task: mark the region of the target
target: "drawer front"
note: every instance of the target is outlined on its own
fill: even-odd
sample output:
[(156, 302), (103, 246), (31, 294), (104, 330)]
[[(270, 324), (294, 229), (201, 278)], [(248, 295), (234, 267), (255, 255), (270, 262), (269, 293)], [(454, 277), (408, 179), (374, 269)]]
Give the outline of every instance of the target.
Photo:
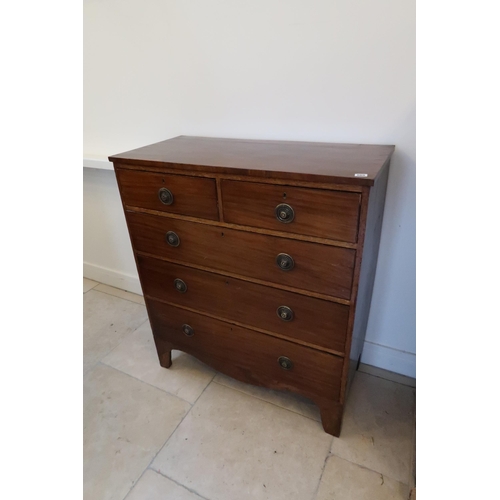
[[(228, 375), (248, 383), (298, 392), (310, 397), (329, 398), (336, 400), (339, 398), (343, 359), (333, 355), (233, 325), (148, 299), (147, 303), (156, 343), (167, 342), (177, 349), (192, 354), (210, 366)], [(291, 361), (291, 367), (285, 359), (280, 361), (290, 368), (283, 369), (277, 359), (284, 357)], [(193, 335), (187, 336), (184, 332), (184, 325), (188, 325), (193, 330), (185, 329)]]
[(206, 178), (161, 174), (147, 172), (117, 169), (116, 173), (123, 202), (126, 206), (130, 206), (197, 217), (214, 220), (218, 220), (217, 193), (215, 180)]
[[(144, 294), (180, 305), (276, 333), (344, 353), (349, 307), (347, 306), (243, 281), (139, 255), (138, 259), (139, 269)], [(179, 278), (187, 285), (187, 290), (183, 292), (177, 291), (174, 281)]]
[[(344, 299), (350, 299), (355, 254), (354, 250), (229, 229), (191, 222), (150, 215), (127, 212), (127, 218), (132, 240), (136, 250), (162, 257), (224, 271)], [(292, 256), (294, 267), (290, 270), (284, 270), (277, 265), (278, 255), (283, 253)], [(179, 239), (178, 246), (172, 246), (167, 243), (167, 232), (174, 232)]]
[(357, 239), (360, 198), (360, 194), (334, 191), (226, 180), (221, 182), (222, 192), (222, 203), (225, 222), (270, 229), (355, 243)]

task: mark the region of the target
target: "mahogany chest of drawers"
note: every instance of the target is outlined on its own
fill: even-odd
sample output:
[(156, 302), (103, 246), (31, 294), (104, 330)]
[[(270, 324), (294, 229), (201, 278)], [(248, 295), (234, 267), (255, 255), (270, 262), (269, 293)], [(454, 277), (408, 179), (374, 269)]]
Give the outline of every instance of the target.
[(361, 355), (372, 294), (392, 146), (221, 139), (182, 136), (108, 158), (113, 162), (141, 284), (161, 366), (170, 368), (172, 348), (185, 351), (221, 372), (247, 383), (299, 393), (311, 399), (319, 406), (325, 431), (338, 437), (348, 387)]

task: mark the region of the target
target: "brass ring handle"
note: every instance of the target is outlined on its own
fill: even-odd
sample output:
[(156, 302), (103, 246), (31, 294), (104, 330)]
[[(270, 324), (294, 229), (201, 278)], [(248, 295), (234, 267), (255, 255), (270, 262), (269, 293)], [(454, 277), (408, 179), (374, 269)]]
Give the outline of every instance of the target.
[(280, 319), (287, 322), (292, 321), (294, 318), (294, 314), (292, 309), (287, 306), (281, 306), (277, 308), (277, 314)]
[(281, 270), (288, 271), (294, 268), (295, 263), (294, 262), (293, 258), (288, 254), (284, 253), (280, 253), (276, 258), (276, 263)]
[(178, 247), (180, 244), (180, 239), (178, 235), (174, 232), (169, 230), (166, 234), (166, 240), (169, 245), (173, 247)]
[(182, 330), (185, 335), (189, 337), (193, 336), (194, 334), (194, 330), (191, 326), (187, 324), (183, 324), (182, 326)]
[(286, 204), (278, 204), (275, 209), (275, 213), (277, 220), (283, 223), (290, 223), (294, 220), (295, 214), (294, 210), (290, 205)]
[(187, 286), (185, 282), (181, 279), (175, 279), (174, 281), (174, 285), (177, 291), (178, 291), (181, 293), (185, 293), (187, 290)]
[(162, 203), (166, 205), (170, 205), (173, 203), (174, 199), (172, 192), (169, 189), (165, 188), (160, 188), (158, 192), (158, 196), (161, 202)]
[(281, 368), (285, 370), (291, 370), (293, 367), (293, 363), (289, 358), (284, 356), (280, 356), (278, 359), (278, 362)]

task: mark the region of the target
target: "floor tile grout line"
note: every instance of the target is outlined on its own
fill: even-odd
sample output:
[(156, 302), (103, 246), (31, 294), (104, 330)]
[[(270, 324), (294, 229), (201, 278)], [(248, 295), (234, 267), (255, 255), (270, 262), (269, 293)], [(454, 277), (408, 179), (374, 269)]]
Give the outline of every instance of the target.
[[(128, 492), (122, 500), (125, 500), (135, 486), (140, 480), (148, 469), (153, 471), (157, 473), (161, 473), (160, 472), (152, 468), (152, 464), (158, 455), (163, 449), (167, 444), (173, 435), (174, 435), (178, 428), (190, 412), (194, 406), (194, 405), (205, 391), (208, 386), (212, 381), (216, 374), (216, 372), (211, 380), (203, 390), (196, 400), (193, 404), (189, 403), (190, 407), (184, 416), (179, 422), (163, 444), (158, 450), (144, 470), (142, 472), (138, 479), (133, 484)], [(110, 366), (110, 367), (119, 372), (124, 373), (117, 369)], [(144, 384), (151, 385), (146, 383)], [(104, 366), (108, 366), (110, 365), (106, 365)]]
[(214, 379), (219, 372), (215, 371), (215, 372), (212, 377), (203, 390), (193, 404), (193, 407), (196, 403), (204, 393), (208, 387), (214, 380)]
[(408, 486), (408, 484), (395, 478), (391, 475), (387, 474), (383, 474), (382, 472), (375, 470), (361, 464), (352, 461), (334, 453), (334, 452), (330, 451), (329, 456), (329, 457), (333, 456), (342, 460), (348, 462), (361, 468), (368, 471), (381, 475), (382, 477), (386, 477), (403, 485)]
[[(101, 290), (95, 290), (95, 287), (90, 290), (93, 290), (99, 293), (100, 293), (117, 298), (133, 303), (144, 306), (145, 308), (145, 304), (128, 299), (118, 295), (109, 293)], [(124, 292), (127, 293), (132, 293), (130, 292)], [(110, 285), (105, 285), (108, 286)]]
[[(102, 285), (104, 287), (112, 288), (117, 290), (123, 294), (130, 295), (134, 295), (138, 297), (140, 301), (141, 300), (145, 301), (144, 297), (142, 295), (122, 289), (114, 287), (110, 285), (104, 283), (100, 283), (93, 288), (96, 288)], [(130, 298), (123, 297), (120, 293), (114, 293), (110, 291), (106, 291), (99, 289), (97, 291), (100, 291), (99, 292), (129, 301), (138, 303), (141, 305), (145, 305), (144, 303), (138, 302)]]
[(324, 473), (326, 466), (328, 460), (331, 455), (331, 446), (333, 442), (333, 435), (329, 445), (328, 451), (325, 457), (320, 476), (318, 481), (317, 486), (311, 498), (311, 500), (316, 500)]
[(186, 486), (172, 478), (161, 472), (150, 468), (148, 469), (164, 477), (173, 482), (179, 486), (194, 494), (200, 498), (202, 500), (209, 500), (208, 498), (203, 496), (195, 490), (192, 489)]
[(142, 472), (135, 482), (134, 481), (129, 490), (125, 495), (122, 500), (126, 500), (126, 499), (130, 494), (132, 491), (142, 478), (147, 470), (148, 470), (148, 467), (146, 467)]
[(86, 293), (100, 284), (102, 283), (95, 280), (88, 278), (87, 279), (84, 275), (83, 278), (83, 280), (87, 280), (95, 283), (97, 283), (88, 290), (84, 292), (84, 294)]
[(359, 370), (356, 372), (365, 374), (366, 375), (381, 379), (386, 381), (389, 382), (404, 386), (415, 390), (417, 386), (410, 385), (406, 383), (401, 382), (389, 379), (382, 376), (373, 374), (374, 373), (369, 373), (365, 371), (361, 371)]
[[(183, 485), (175, 480), (160, 472), (154, 469), (150, 468), (150, 463), (142, 472), (138, 479), (133, 483), (131, 487), (122, 500), (126, 500), (133, 490), (143, 477), (145, 473), (149, 470), (166, 478), (183, 488), (190, 492), (195, 494), (202, 500), (210, 500), (202, 496), (195, 491)], [(156, 454), (155, 457), (156, 459)]]
[(231, 387), (216, 381), (217, 380), (213, 380), (214, 383), (218, 385), (238, 392), (254, 398), (258, 400), (272, 405), (279, 408), (290, 412), (308, 419), (321, 425), (321, 421), (305, 415), (296, 411), (290, 409), (269, 401), (261, 398), (257, 396), (250, 394), (233, 387)]
[[(132, 489), (148, 469), (158, 473), (160, 472), (151, 467), (154, 461), (159, 454), (166, 446), (181, 424), (188, 415), (198, 400), (205, 391), (212, 381), (216, 374), (216, 372), (213, 377), (207, 385), (203, 390), (196, 400), (189, 409), (163, 444), (158, 450), (142, 473), (140, 477), (137, 481), (131, 488)], [(132, 491), (130, 489), (127, 495)], [(125, 496), (123, 500), (125, 500)]]
[[(134, 333), (146, 323), (149, 322), (149, 318), (146, 313), (146, 319), (141, 323), (132, 331), (127, 334), (125, 334), (123, 338), (112, 348), (107, 352), (101, 356), (99, 360), (98, 360), (83, 374), (84, 376), (91, 371), (100, 363), (104, 364), (106, 363), (102, 363), (102, 359), (103, 359), (109, 355), (122, 344), (125, 339), (130, 335)], [(138, 305), (144, 305), (142, 304), (138, 304), (132, 301), (119, 297), (96, 290), (97, 292), (102, 293), (109, 296), (114, 296), (115, 298), (119, 298), (126, 301), (134, 303)], [(95, 286), (97, 286), (102, 283), (97, 283), (99, 284)], [(110, 365), (105, 364), (109, 367)]]
[[(100, 364), (103, 364), (107, 366), (112, 366), (102, 362), (102, 360), (112, 353), (125, 339), (126, 338), (122, 338), (118, 343), (118, 344), (113, 347), (99, 358), (98, 360), (85, 371), (84, 370), (83, 376), (85, 376), (89, 373), (97, 366)], [(134, 333), (147, 322), (150, 321), (147, 319), (142, 323), (134, 330), (125, 335), (125, 337), (129, 337), (128, 336), (133, 334)], [(120, 371), (122, 370), (117, 370)], [(126, 372), (121, 372), (124, 373)]]
[(164, 393), (177, 398), (193, 407), (194, 403), (191, 403), (181, 397), (163, 389), (151, 384), (132, 375), (117, 368), (102, 361), (100, 361), (95, 365), (102, 365), (112, 369), (122, 374), (126, 375), (135, 380), (143, 383), (148, 386), (164, 392)]

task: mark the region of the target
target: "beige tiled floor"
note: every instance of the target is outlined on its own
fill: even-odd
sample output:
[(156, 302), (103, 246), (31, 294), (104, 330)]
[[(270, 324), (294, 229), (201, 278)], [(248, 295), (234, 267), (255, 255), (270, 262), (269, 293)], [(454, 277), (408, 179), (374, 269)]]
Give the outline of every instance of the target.
[(406, 500), (414, 480), (415, 389), (409, 385), (384, 380), (384, 372), (357, 373), (347, 405), (341, 437), (336, 439), (322, 431), (317, 408), (305, 398), (246, 385), (220, 374), (184, 353), (175, 352), (170, 370), (159, 367), (143, 298), (84, 278), (84, 500), (251, 500)]

